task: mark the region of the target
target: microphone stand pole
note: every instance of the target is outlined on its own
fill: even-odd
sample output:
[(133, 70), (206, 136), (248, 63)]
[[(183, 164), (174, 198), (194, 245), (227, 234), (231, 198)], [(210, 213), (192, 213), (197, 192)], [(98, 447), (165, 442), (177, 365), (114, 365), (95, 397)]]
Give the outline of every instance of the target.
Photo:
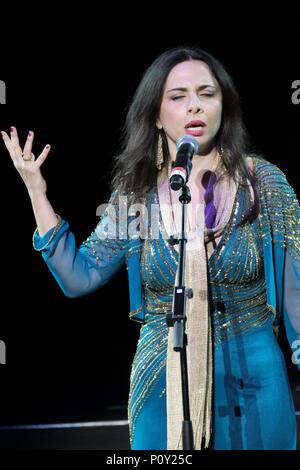
[(181, 232), (176, 240), (172, 235), (169, 241), (172, 245), (179, 244), (179, 260), (173, 296), (173, 302), (172, 313), (167, 314), (167, 325), (174, 328), (173, 335), (173, 349), (180, 352), (181, 381), (182, 385), (183, 420), (182, 424), (183, 450), (194, 450), (194, 440), (192, 424), (190, 417), (189, 392), (188, 381), (187, 356), (186, 352), (187, 340), (187, 335), (185, 330), (186, 318), (186, 300), (192, 298), (193, 294), (192, 289), (184, 286), (184, 281), (187, 237), (185, 229), (186, 225), (186, 206), (191, 200), (190, 190), (187, 185), (183, 185), (181, 189), (179, 200), (182, 204), (182, 211)]

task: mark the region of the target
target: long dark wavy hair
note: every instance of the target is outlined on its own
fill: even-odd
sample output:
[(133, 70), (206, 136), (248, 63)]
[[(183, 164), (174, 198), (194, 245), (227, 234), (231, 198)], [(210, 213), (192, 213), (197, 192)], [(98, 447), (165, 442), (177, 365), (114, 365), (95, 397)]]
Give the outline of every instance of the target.
[(167, 78), (172, 68), (182, 62), (190, 60), (200, 60), (206, 63), (220, 86), (223, 98), (221, 126), (215, 138), (215, 145), (222, 155), (222, 161), (229, 176), (235, 179), (237, 173), (240, 177), (242, 182), (248, 179), (254, 190), (255, 201), (244, 220), (251, 219), (258, 213), (258, 200), (255, 182), (255, 178), (248, 169), (245, 159), (250, 153), (250, 139), (244, 125), (239, 96), (232, 79), (220, 61), (204, 50), (192, 47), (176, 47), (166, 51), (159, 56), (145, 72), (135, 93), (127, 114), (123, 131), (121, 152), (115, 159), (112, 182), (112, 190), (118, 190), (123, 193), (133, 193), (136, 200), (142, 197), (156, 184), (158, 171), (156, 164), (156, 157), (159, 131), (162, 135), (164, 158), (168, 157), (168, 148), (165, 134), (157, 129), (156, 122), (159, 116), (164, 89)]

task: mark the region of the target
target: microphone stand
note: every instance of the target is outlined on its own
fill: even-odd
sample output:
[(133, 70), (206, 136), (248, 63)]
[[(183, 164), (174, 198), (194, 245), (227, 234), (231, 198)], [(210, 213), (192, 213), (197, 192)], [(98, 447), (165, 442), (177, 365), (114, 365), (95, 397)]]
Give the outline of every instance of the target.
[(181, 232), (176, 240), (172, 235), (169, 241), (171, 245), (179, 244), (179, 260), (176, 280), (174, 288), (172, 313), (168, 313), (166, 319), (168, 327), (174, 327), (173, 335), (173, 349), (180, 352), (181, 381), (182, 385), (183, 420), (182, 424), (183, 450), (194, 450), (194, 440), (192, 424), (190, 417), (189, 392), (188, 381), (187, 356), (186, 352), (187, 340), (187, 335), (185, 330), (186, 318), (186, 300), (192, 298), (193, 294), (192, 289), (183, 285), (184, 281), (187, 237), (185, 229), (186, 225), (186, 206), (191, 200), (190, 189), (185, 183), (181, 189), (179, 200), (182, 204), (182, 209)]

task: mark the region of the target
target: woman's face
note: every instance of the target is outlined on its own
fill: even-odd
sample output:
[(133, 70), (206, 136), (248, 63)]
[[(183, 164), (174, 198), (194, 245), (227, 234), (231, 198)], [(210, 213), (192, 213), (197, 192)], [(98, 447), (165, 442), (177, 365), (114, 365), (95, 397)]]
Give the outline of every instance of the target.
[(167, 78), (164, 90), (157, 127), (163, 129), (166, 135), (172, 160), (174, 160), (176, 155), (176, 142), (178, 138), (185, 134), (193, 135), (198, 141), (200, 145), (200, 154), (206, 154), (212, 149), (215, 137), (221, 125), (222, 107), (222, 93), (219, 85), (213, 76), (208, 66), (205, 62), (198, 60), (189, 60), (178, 64), (171, 70)]

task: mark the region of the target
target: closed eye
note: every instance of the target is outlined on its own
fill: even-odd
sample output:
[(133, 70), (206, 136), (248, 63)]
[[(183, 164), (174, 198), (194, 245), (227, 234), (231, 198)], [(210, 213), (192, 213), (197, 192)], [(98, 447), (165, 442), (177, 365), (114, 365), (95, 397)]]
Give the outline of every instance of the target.
[[(184, 95), (178, 95), (180, 96), (175, 96), (171, 98), (171, 99), (175, 101), (176, 100), (178, 100), (185, 97)], [(215, 95), (212, 93), (203, 93), (199, 96), (205, 96), (210, 97)]]

